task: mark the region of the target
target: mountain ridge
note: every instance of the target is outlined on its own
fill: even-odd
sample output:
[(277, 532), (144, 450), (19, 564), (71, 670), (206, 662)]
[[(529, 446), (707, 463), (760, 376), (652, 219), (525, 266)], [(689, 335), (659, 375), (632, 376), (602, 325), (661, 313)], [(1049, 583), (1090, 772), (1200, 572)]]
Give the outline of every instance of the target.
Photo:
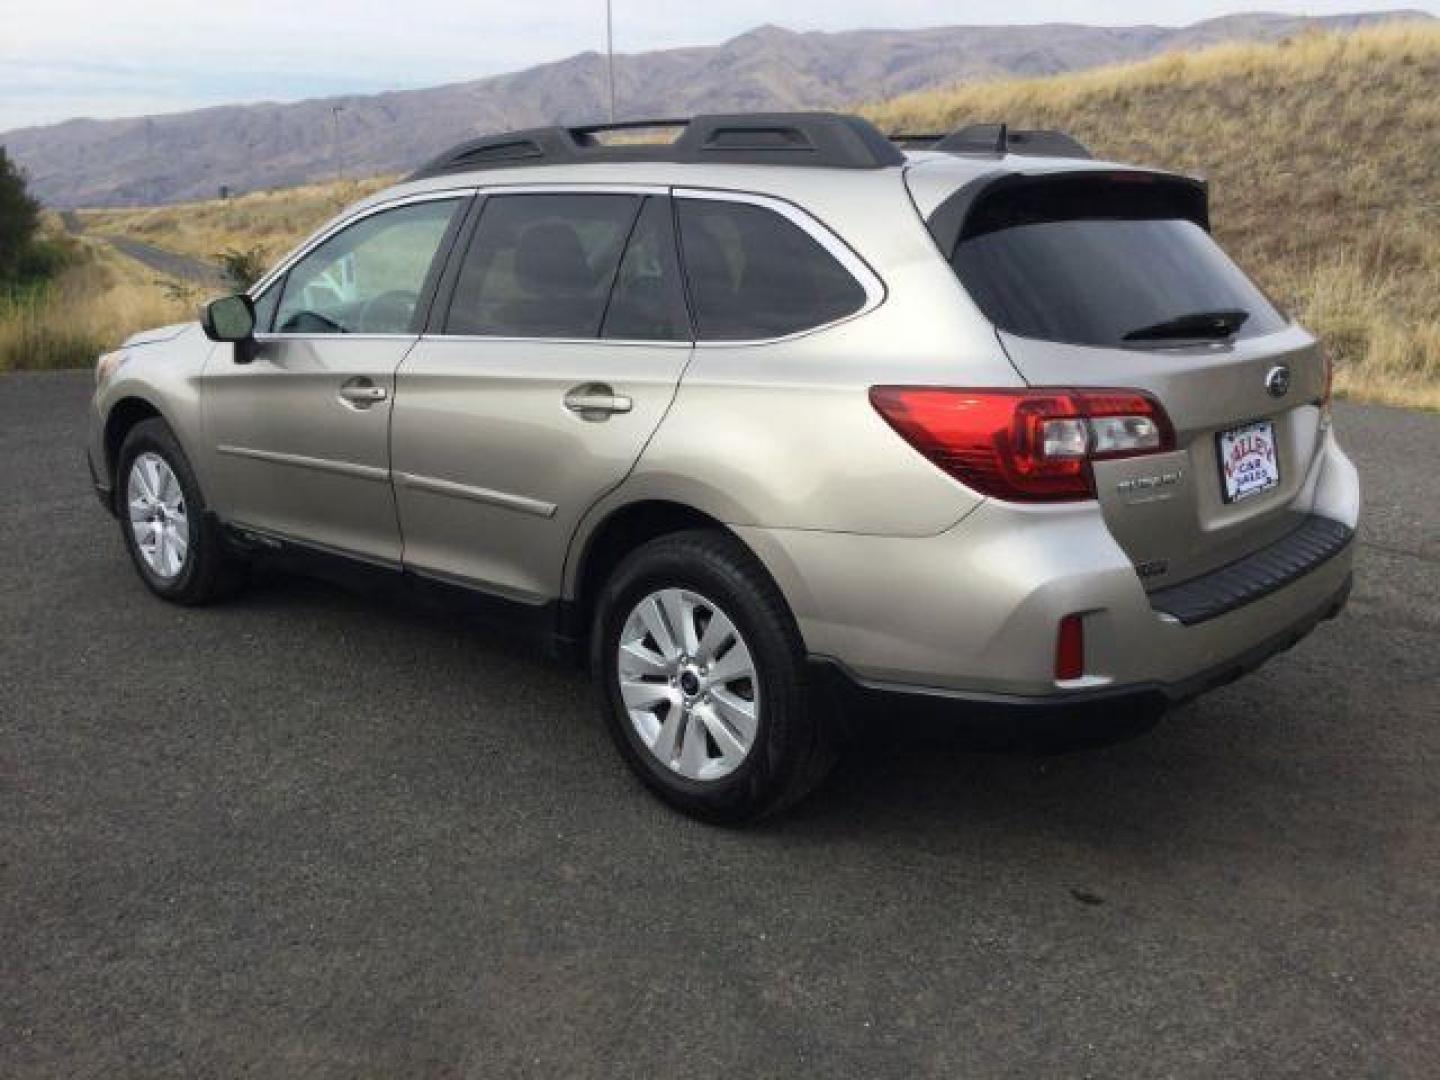
[[(514, 72), (420, 89), (280, 102), (222, 105), (178, 113), (114, 120), (77, 119), (0, 134), (0, 141), (27, 171), (33, 191), (51, 207), (148, 205), (210, 197), (223, 185), (236, 192), (296, 184), (336, 175), (365, 176), (411, 169), (454, 142), (490, 131), (549, 123), (590, 123), (601, 117), (605, 83), (604, 55), (590, 51)], [(616, 55), (617, 118), (706, 112), (841, 107), (929, 88), (1005, 77), (1058, 74), (1233, 40), (1273, 41), (1311, 30), (1348, 30), (1401, 19), (1430, 20), (1424, 12), (1402, 11), (1311, 17), (1259, 13), (1223, 16), (1186, 26), (1095, 27), (1066, 22), (1026, 26), (956, 26), (911, 30), (794, 31), (769, 23), (715, 45)]]

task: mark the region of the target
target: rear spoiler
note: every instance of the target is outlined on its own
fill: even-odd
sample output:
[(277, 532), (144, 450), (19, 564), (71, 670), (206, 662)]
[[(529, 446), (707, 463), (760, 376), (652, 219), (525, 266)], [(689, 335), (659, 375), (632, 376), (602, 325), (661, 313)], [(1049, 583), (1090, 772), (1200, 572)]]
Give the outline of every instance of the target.
[(1097, 168), (1038, 173), (991, 172), (960, 187), (935, 209), (925, 224), (942, 253), (948, 260), (961, 239), (1026, 224), (1080, 218), (1128, 220), (1158, 218), (1178, 218), (1191, 221), (1208, 232), (1210, 227), (1208, 186), (1204, 180), (1180, 174), (1131, 169)]

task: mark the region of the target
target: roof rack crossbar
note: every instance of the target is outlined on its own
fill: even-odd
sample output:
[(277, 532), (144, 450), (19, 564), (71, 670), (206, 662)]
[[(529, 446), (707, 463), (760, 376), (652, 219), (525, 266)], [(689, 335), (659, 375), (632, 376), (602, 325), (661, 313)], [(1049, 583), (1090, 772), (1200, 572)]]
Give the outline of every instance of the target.
[(1068, 133), (1056, 130), (1012, 128), (1004, 123), (970, 124), (947, 134), (913, 133), (892, 135), (892, 141), (906, 149), (935, 151), (960, 155), (987, 155), (1002, 156), (1006, 154), (1087, 159), (1094, 157), (1089, 149)]
[[(461, 143), (423, 166), (410, 179), (501, 167), (611, 161), (641, 161), (686, 163), (713, 162), (766, 165), (774, 164), (859, 169), (873, 169), (904, 164), (904, 155), (869, 122), (856, 116), (825, 112), (700, 115), (690, 119), (636, 120), (573, 127), (553, 126), (487, 136)], [(670, 143), (607, 143), (596, 137), (606, 132), (681, 127), (681, 134)]]

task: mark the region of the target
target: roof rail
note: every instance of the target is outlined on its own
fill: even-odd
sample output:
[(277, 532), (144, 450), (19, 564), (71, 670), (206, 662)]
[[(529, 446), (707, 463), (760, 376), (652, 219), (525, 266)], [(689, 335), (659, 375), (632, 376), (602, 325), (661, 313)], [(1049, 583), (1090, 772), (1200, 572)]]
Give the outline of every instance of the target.
[(968, 125), (945, 135), (933, 134), (899, 134), (892, 136), (892, 142), (907, 150), (930, 150), (953, 154), (1014, 155), (1092, 159), (1091, 151), (1072, 136), (1062, 131), (1039, 129), (1030, 130), (1014, 129), (1003, 123)]
[[(454, 146), (411, 175), (411, 180), (459, 172), (517, 166), (627, 161), (783, 165), (857, 169), (871, 169), (904, 164), (904, 155), (869, 122), (856, 116), (824, 112), (701, 115), (690, 119), (638, 120), (573, 127), (552, 126), (481, 137)], [(607, 143), (596, 137), (609, 132), (672, 127), (684, 129), (672, 143)]]

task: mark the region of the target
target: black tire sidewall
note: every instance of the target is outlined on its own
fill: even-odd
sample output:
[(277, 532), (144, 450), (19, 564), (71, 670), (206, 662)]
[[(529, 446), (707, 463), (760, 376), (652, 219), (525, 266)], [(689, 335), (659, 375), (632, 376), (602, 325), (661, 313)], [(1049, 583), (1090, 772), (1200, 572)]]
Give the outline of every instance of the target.
[[(152, 592), (165, 599), (181, 603), (194, 603), (203, 598), (214, 570), (212, 564), (223, 557), (207, 524), (205, 503), (197, 480), (183, 451), (169, 428), (162, 420), (152, 419), (136, 425), (125, 438), (117, 462), (115, 495), (121, 530), (127, 550), (141, 579)], [(187, 520), (188, 545), (185, 564), (174, 578), (163, 578), (150, 568), (140, 551), (129, 519), (128, 502), (129, 479), (133, 462), (144, 453), (152, 453), (162, 458), (176, 476), (184, 496)]]
[[(604, 717), (616, 747), (639, 777), (666, 800), (691, 815), (720, 824), (741, 824), (779, 807), (794, 787), (812, 750), (803, 655), (796, 628), (774, 585), (735, 542), (727, 542), (720, 534), (686, 533), (663, 538), (641, 547), (621, 564), (601, 594), (591, 637), (591, 665), (601, 694)], [(754, 743), (744, 762), (732, 773), (715, 781), (696, 781), (679, 775), (662, 764), (641, 741), (620, 695), (617, 650), (625, 619), (644, 596), (664, 588), (681, 588), (698, 593), (721, 607), (746, 641), (755, 664), (761, 704)]]

